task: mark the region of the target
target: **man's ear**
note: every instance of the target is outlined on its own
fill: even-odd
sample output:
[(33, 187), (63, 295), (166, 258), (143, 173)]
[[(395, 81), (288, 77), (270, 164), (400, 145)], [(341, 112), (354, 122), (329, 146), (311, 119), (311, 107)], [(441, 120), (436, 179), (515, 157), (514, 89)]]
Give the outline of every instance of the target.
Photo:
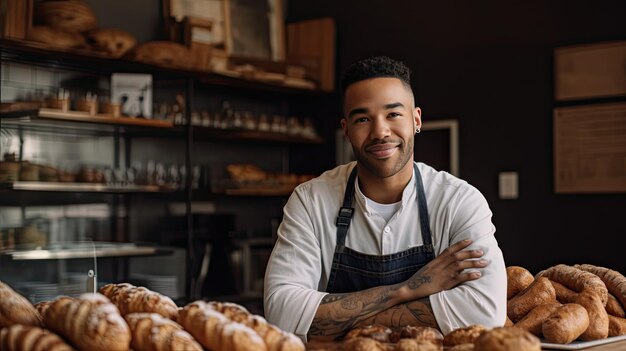
[(415, 125), (418, 130), (421, 129), (422, 122), (421, 121), (421, 109), (418, 107), (417, 107), (413, 110), (413, 114)]

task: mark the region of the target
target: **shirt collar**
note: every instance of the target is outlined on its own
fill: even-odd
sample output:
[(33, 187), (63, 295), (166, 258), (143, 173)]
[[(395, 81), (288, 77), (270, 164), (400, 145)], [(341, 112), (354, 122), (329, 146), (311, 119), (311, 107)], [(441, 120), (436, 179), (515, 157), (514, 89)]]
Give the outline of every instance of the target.
[[(415, 201), (417, 185), (416, 180), (415, 170), (413, 169), (412, 177), (405, 187), (402, 194), (402, 203), (399, 212), (401, 213), (405, 207), (408, 201)], [(358, 176), (355, 182), (355, 197), (356, 201), (363, 210), (368, 216), (372, 215), (372, 209), (367, 205), (366, 196), (362, 192), (359, 187)]]

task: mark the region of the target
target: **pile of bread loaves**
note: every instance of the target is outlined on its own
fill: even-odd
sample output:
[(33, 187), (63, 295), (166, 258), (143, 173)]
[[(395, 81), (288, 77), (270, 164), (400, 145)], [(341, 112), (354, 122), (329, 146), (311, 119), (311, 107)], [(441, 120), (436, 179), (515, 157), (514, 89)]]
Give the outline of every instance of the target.
[(379, 325), (369, 325), (371, 326), (358, 327), (350, 331), (336, 349), (343, 351), (444, 351), (472, 351), (476, 350), (485, 351), (541, 351), (541, 344), (539, 338), (522, 329), (511, 327), (501, 327), (490, 329), (480, 325), (474, 325), (456, 329), (443, 336), (439, 330), (428, 327), (408, 326), (392, 329)]
[(588, 341), (623, 335), (626, 335), (626, 278), (617, 271), (602, 267), (586, 264), (569, 266), (560, 264), (542, 271), (534, 276), (525, 268), (517, 266), (507, 266), (508, 289), (507, 324), (523, 329), (552, 343), (566, 344), (576, 340)]
[(78, 298), (62, 297), (55, 300), (34, 305), (6, 284), (0, 282), (0, 351), (37, 350), (46, 351), (84, 350), (95, 351), (120, 351), (131, 350), (163, 351), (170, 350), (201, 351), (205, 349), (216, 351), (305, 351), (304, 343), (293, 334), (287, 333), (268, 323), (261, 317), (250, 313), (243, 307), (233, 303), (196, 301), (180, 308), (168, 297), (142, 287), (137, 287), (126, 283), (105, 285), (98, 293), (84, 294)]

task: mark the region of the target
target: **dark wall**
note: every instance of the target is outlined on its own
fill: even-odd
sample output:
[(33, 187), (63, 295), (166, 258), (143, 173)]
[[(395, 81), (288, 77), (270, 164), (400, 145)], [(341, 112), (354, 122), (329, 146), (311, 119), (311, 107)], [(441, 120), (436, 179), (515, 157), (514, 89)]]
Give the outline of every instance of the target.
[[(384, 54), (403, 61), (413, 69), (413, 87), (425, 121), (433, 118), (450, 117), (459, 119), (461, 176), (483, 192), (491, 206), (498, 239), (508, 265), (522, 265), (534, 272), (556, 263), (591, 263), (608, 266), (626, 274), (626, 194), (558, 195), (553, 190), (552, 122), (553, 96), (553, 48), (566, 45), (626, 39), (624, 17), (626, 2), (620, 0), (606, 1), (443, 1), (302, 1), (292, 0), (288, 7), (288, 22), (328, 16), (335, 18), (337, 25), (337, 67), (339, 71), (355, 60), (375, 54)], [(515, 171), (519, 173), (519, 200), (502, 200), (498, 199), (497, 178), (500, 171)]]

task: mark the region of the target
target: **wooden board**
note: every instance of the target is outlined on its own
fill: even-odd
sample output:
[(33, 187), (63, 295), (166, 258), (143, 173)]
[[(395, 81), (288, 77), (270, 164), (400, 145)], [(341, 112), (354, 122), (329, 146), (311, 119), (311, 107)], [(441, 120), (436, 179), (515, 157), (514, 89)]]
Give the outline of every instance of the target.
[(620, 193), (626, 192), (626, 167), (624, 161), (626, 157), (626, 103), (616, 103), (557, 108), (554, 112), (554, 176), (555, 192), (560, 193), (605, 193), (609, 192)]
[(173, 126), (173, 122), (168, 120), (158, 120), (124, 117), (114, 117), (111, 115), (100, 114), (92, 115), (86, 112), (74, 111), (70, 111), (64, 112), (60, 110), (42, 108), (39, 112), (39, 117), (44, 118), (80, 122), (109, 124), (130, 125), (151, 127), (172, 128)]
[(616, 41), (604, 43), (557, 48), (554, 55), (555, 77), (555, 99), (560, 101), (619, 96), (626, 96), (626, 41)]
[(291, 62), (297, 62), (309, 68), (312, 72), (316, 72), (317, 77), (313, 77), (319, 84), (320, 89), (326, 91), (333, 91), (335, 88), (335, 21), (331, 18), (318, 19), (292, 23), (287, 26), (287, 59)]

